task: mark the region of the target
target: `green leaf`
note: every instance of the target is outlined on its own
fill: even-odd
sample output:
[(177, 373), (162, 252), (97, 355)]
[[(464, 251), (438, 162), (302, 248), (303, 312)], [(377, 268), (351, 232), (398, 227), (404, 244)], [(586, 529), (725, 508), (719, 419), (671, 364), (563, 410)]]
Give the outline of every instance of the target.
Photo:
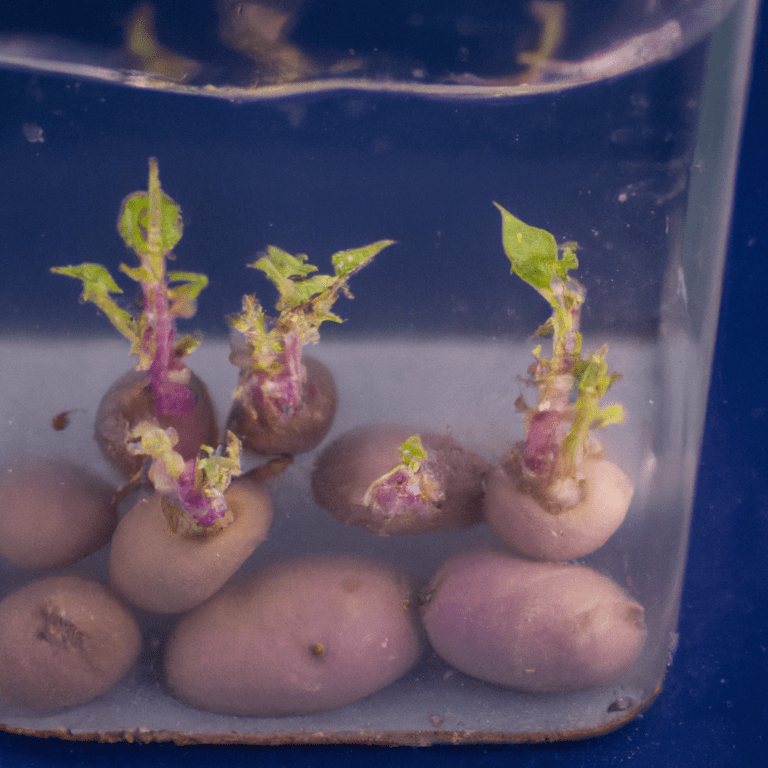
[(578, 262), (574, 252), (575, 244), (570, 242), (563, 247), (564, 251), (563, 258), (559, 256), (559, 249), (553, 235), (547, 231), (527, 225), (497, 203), (493, 203), (502, 214), (502, 241), (505, 252), (510, 261), (512, 271), (522, 279), (547, 296), (550, 301), (550, 288), (554, 277), (566, 281), (568, 271), (577, 267)]
[[(381, 250), (395, 241), (385, 240), (357, 249), (339, 252), (333, 255), (334, 275), (310, 275), (318, 269), (314, 266), (306, 263), (307, 256), (303, 254), (294, 256), (274, 246), (269, 246), (265, 255), (249, 266), (262, 270), (278, 289), (280, 297), (276, 303), (276, 308), (280, 314), (271, 333), (280, 335), (291, 332), (297, 333), (303, 343), (314, 343), (319, 339), (318, 328), (324, 321), (341, 322), (340, 318), (330, 311), (341, 291), (352, 298), (345, 284), (350, 277), (373, 259)], [(234, 321), (250, 328), (250, 334), (245, 331), (253, 340), (259, 323), (264, 324), (262, 319), (256, 324), (246, 318), (249, 313), (245, 312)]]
[(601, 410), (601, 414), (599, 426), (603, 427), (615, 424), (621, 424), (624, 420), (624, 412), (623, 407), (619, 404), (615, 404), (607, 407)]
[[(144, 454), (163, 462), (168, 473), (174, 480), (178, 480), (185, 468), (185, 460), (175, 449), (179, 439), (175, 429), (164, 430), (153, 421), (141, 421), (132, 430), (128, 447), (129, 451), (136, 455)], [(168, 492), (167, 488), (155, 488), (160, 492)]]
[(202, 340), (202, 335), (198, 333), (196, 334), (186, 334), (178, 341), (174, 345), (174, 354), (177, 359), (181, 359), (187, 356), (201, 344)]
[(150, 285), (154, 283), (157, 279), (144, 266), (132, 267), (121, 263), (118, 269), (133, 280), (139, 283)]
[(427, 452), (424, 448), (419, 433), (411, 436), (399, 446), (398, 450), (403, 464), (407, 467), (415, 471), (419, 466), (419, 462), (427, 460), (428, 456)]
[[(150, 252), (150, 245), (148, 237), (149, 223), (149, 209), (150, 197), (147, 192), (137, 192), (125, 198), (122, 204), (118, 228), (121, 235), (126, 244), (139, 254)], [(161, 193), (160, 199), (161, 221), (160, 233), (162, 250), (166, 253), (170, 252), (180, 240), (183, 232), (183, 226), (179, 207), (166, 193)]]
[(267, 249), (267, 253), (248, 266), (262, 270), (278, 289), (298, 279), (305, 277), (318, 270), (314, 265), (306, 263), (308, 257), (304, 254), (293, 255), (279, 248), (269, 245)]
[(196, 312), (196, 302), (202, 290), (207, 287), (209, 281), (206, 275), (200, 273), (176, 271), (172, 271), (167, 274), (168, 282), (181, 283), (168, 288), (168, 295), (171, 303), (170, 308), (171, 314), (184, 318), (192, 318)]
[(101, 265), (93, 263), (84, 263), (80, 265), (65, 267), (52, 267), (50, 271), (56, 274), (61, 274), (82, 280), (84, 285), (82, 298), (89, 301), (93, 301), (93, 294), (99, 294), (122, 293), (122, 289), (117, 285), (107, 269)]
[(286, 292), (276, 306), (277, 310), (292, 309), (297, 308), (304, 304), (308, 303), (315, 297), (330, 289), (333, 284), (333, 278), (326, 275), (317, 275), (303, 280), (292, 283), (293, 289), (290, 295)]
[(228, 430), (227, 437), (226, 455), (219, 455), (213, 448), (203, 445), (195, 461), (196, 479), (196, 486), (206, 495), (211, 497), (217, 494), (224, 494), (230, 484), (233, 477), (241, 474), (241, 442), (232, 432)]
[(106, 268), (98, 264), (90, 263), (85, 263), (77, 266), (61, 267), (51, 267), (51, 272), (68, 276), (81, 280), (83, 284), (82, 300), (92, 302), (105, 314), (119, 332), (134, 343), (136, 339), (136, 323), (129, 313), (117, 305), (110, 295), (123, 293)]
[(600, 350), (592, 353), (589, 360), (585, 361), (581, 360), (575, 372), (578, 379), (578, 387), (580, 392), (587, 394), (594, 394), (599, 400), (607, 391), (622, 375), (617, 373), (608, 373), (608, 367), (606, 359), (608, 348), (605, 344)]
[(340, 277), (347, 278), (361, 269), (369, 263), (383, 249), (393, 244), (396, 241), (390, 240), (382, 240), (360, 248), (338, 252), (332, 256), (332, 263), (334, 267), (336, 277)]
[(306, 277), (317, 270), (316, 266), (306, 263), (307, 258), (305, 254), (292, 255), (274, 246), (268, 246), (267, 254), (249, 266), (263, 271), (276, 287), (280, 295), (276, 307), (280, 311), (293, 309), (308, 301), (311, 297), (327, 288), (333, 280), (329, 276)]
[[(155, 259), (170, 253), (182, 236), (183, 225), (179, 206), (167, 195), (161, 191), (157, 161), (151, 157), (149, 165), (149, 189), (145, 192), (137, 192), (124, 198), (118, 220), (118, 230), (128, 246), (134, 249), (139, 256), (148, 255)], [(149, 219), (154, 215), (154, 225), (158, 230), (153, 232), (153, 222)], [(158, 247), (161, 253), (154, 253)]]

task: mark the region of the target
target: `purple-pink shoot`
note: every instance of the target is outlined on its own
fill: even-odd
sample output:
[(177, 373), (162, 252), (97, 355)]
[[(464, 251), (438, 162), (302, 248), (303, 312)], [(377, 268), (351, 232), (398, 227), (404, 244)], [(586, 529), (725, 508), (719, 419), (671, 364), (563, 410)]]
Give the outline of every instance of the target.
[(434, 463), (430, 460), (418, 434), (410, 437), (398, 448), (402, 462), (370, 485), (363, 498), (363, 504), (379, 514), (391, 519), (409, 512), (425, 518), (435, 514), (445, 497), (443, 482), (438, 476)]
[(134, 454), (145, 455), (152, 458), (149, 477), (155, 489), (162, 497), (162, 507), (168, 521), (169, 530), (173, 532), (208, 533), (229, 525), (233, 519), (224, 496), (233, 476), (240, 475), (240, 442), (232, 433), (228, 433), (226, 455), (207, 446), (202, 446), (196, 458), (185, 461), (174, 448), (178, 441), (178, 436), (173, 428), (165, 430), (150, 422), (140, 422), (134, 429), (128, 449)]

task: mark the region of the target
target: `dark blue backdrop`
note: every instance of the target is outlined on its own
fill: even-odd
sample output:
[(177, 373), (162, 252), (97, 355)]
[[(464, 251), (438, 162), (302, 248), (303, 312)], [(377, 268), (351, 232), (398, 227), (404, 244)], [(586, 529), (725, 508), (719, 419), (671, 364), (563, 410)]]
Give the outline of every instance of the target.
[(768, 214), (768, 103), (768, 33), (760, 35), (743, 147), (705, 438), (702, 455), (680, 627), (680, 645), (659, 700), (640, 718), (613, 734), (589, 741), (530, 746), (403, 748), (399, 749), (344, 747), (269, 748), (205, 747), (181, 748), (169, 745), (107, 745), (41, 740), (0, 733), (0, 768), (51, 766), (113, 766), (200, 766), (231, 764), (242, 766), (373, 766), (390, 765), (449, 768), (471, 762), (474, 767), (560, 765), (657, 767), (761, 766), (768, 764), (768, 488), (765, 483), (768, 466), (768, 366), (765, 331), (768, 327)]

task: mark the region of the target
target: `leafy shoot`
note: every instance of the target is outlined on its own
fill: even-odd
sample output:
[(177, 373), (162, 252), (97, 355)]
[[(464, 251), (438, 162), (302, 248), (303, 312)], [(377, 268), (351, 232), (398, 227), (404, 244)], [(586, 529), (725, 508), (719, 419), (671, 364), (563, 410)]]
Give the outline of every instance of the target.
[(582, 339), (578, 324), (586, 290), (568, 273), (578, 267), (577, 244), (570, 242), (558, 246), (551, 233), (527, 225), (495, 202), (502, 215), (502, 242), (513, 272), (530, 285), (551, 305), (553, 315), (535, 332), (537, 336), (552, 335), (552, 358), (544, 357), (540, 344), (533, 351), (535, 361), (529, 371), (538, 390), (537, 405), (525, 409), (526, 439), (513, 453), (526, 481), (546, 495), (546, 487), (561, 486), (563, 479), (575, 476), (578, 465), (585, 457), (600, 454), (600, 445), (590, 437), (592, 430), (624, 421), (622, 405), (600, 406), (600, 400), (621, 375), (609, 372), (606, 360), (608, 348), (604, 346), (584, 359), (581, 353)]
[(240, 441), (230, 431), (227, 436), (226, 454), (203, 445), (196, 458), (185, 461), (174, 448), (178, 442), (178, 435), (172, 427), (165, 431), (150, 421), (142, 421), (134, 428), (128, 447), (132, 454), (152, 457), (149, 477), (157, 493), (161, 494), (161, 504), (171, 533), (212, 533), (231, 524), (234, 518), (226, 503), (224, 495), (233, 477), (240, 474)]
[(363, 497), (363, 504), (371, 509), (377, 514), (383, 515), (390, 519), (409, 511), (423, 517), (433, 514), (445, 498), (443, 484), (436, 474), (434, 463), (430, 461), (421, 441), (420, 435), (416, 434), (408, 438), (398, 449), (402, 462), (371, 484)]
[(123, 201), (117, 229), (126, 244), (139, 257), (139, 265), (134, 268), (121, 263), (120, 270), (141, 285), (144, 301), (142, 312), (136, 318), (118, 305), (112, 295), (123, 293), (108, 271), (101, 265), (90, 263), (65, 267), (54, 267), (50, 271), (79, 279), (83, 284), (82, 300), (93, 302), (131, 343), (131, 352), (139, 357), (137, 369), (151, 372), (151, 385), (158, 413), (169, 415), (189, 414), (196, 402), (188, 387), (189, 371), (180, 360), (200, 344), (198, 336), (185, 336), (176, 342), (176, 317), (188, 319), (195, 315), (197, 298), (209, 281), (205, 275), (190, 272), (166, 271), (167, 260), (174, 258), (172, 250), (182, 236), (182, 222), (179, 206), (161, 190), (156, 159), (149, 160), (149, 190), (131, 194)]
[(240, 383), (234, 395), (269, 424), (282, 423), (291, 418), (301, 404), (306, 374), (302, 361), (302, 346), (319, 342), (319, 327), (324, 321), (343, 322), (331, 309), (340, 294), (353, 298), (347, 284), (349, 278), (373, 260), (376, 255), (394, 241), (383, 240), (361, 248), (337, 253), (332, 256), (334, 275), (314, 275), (318, 268), (308, 263), (304, 253), (294, 256), (274, 246), (269, 246), (266, 254), (249, 266), (263, 271), (280, 293), (276, 306), (279, 314), (275, 320), (268, 318), (259, 302), (251, 295), (244, 296), (242, 313), (229, 318), (230, 325), (244, 336), (244, 349), (232, 351), (231, 361), (241, 368)]

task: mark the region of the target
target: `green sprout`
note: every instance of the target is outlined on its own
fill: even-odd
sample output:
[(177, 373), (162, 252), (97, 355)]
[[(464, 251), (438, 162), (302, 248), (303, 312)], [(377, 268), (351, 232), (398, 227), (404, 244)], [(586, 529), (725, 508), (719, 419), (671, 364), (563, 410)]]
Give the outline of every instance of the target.
[(312, 275), (318, 269), (307, 262), (307, 256), (303, 254), (294, 256), (274, 246), (269, 246), (266, 255), (249, 265), (264, 272), (280, 293), (276, 308), (279, 314), (276, 320), (269, 319), (253, 295), (245, 295), (241, 313), (229, 318), (229, 324), (245, 338), (245, 349), (233, 352), (231, 360), (241, 368), (240, 384), (234, 394), (250, 411), (270, 424), (284, 422), (294, 414), (302, 402), (306, 372), (301, 359), (303, 345), (318, 343), (319, 327), (324, 321), (342, 322), (341, 318), (330, 311), (340, 294), (353, 299), (347, 281), (393, 241), (383, 240), (361, 248), (337, 253), (332, 256), (334, 275)]
[(545, 358), (539, 345), (533, 351), (535, 362), (530, 370), (538, 392), (537, 404), (530, 408), (522, 406), (526, 413), (526, 438), (518, 453), (524, 476), (534, 485), (547, 486), (554, 480), (573, 476), (580, 461), (587, 456), (599, 453), (601, 448), (591, 437), (591, 430), (623, 422), (624, 414), (621, 405), (600, 406), (600, 399), (621, 376), (616, 372), (609, 373), (606, 358), (609, 347), (605, 346), (585, 359), (581, 357), (582, 337), (578, 327), (585, 293), (583, 286), (567, 274), (578, 267), (577, 243), (569, 242), (558, 246), (552, 234), (525, 224), (495, 202), (502, 215), (502, 242), (513, 272), (538, 292), (552, 307), (552, 315), (534, 335), (552, 335), (552, 358)]
[(443, 483), (436, 477), (433, 465), (422, 442), (419, 434), (410, 437), (398, 447), (401, 463), (373, 482), (365, 492), (362, 503), (376, 513), (383, 515), (390, 519), (405, 512), (410, 511), (422, 516), (429, 516), (437, 510), (445, 497)]
[(189, 370), (180, 360), (199, 345), (200, 337), (187, 335), (175, 341), (175, 321), (177, 317), (188, 319), (195, 315), (197, 298), (208, 283), (208, 277), (197, 273), (166, 270), (166, 260), (174, 258), (172, 250), (181, 238), (183, 226), (179, 207), (160, 187), (157, 162), (153, 157), (149, 162), (149, 191), (134, 193), (123, 200), (117, 228), (125, 243), (139, 257), (139, 266), (133, 268), (121, 263), (120, 270), (142, 286), (144, 301), (142, 312), (136, 318), (118, 305), (112, 295), (123, 293), (108, 271), (100, 264), (86, 263), (76, 266), (50, 268), (52, 272), (81, 280), (83, 284), (82, 300), (94, 303), (107, 317), (118, 331), (131, 342), (131, 352), (139, 357), (137, 369), (151, 372), (151, 384), (157, 410), (160, 414), (173, 415), (188, 413), (194, 405), (194, 397), (188, 388)]

